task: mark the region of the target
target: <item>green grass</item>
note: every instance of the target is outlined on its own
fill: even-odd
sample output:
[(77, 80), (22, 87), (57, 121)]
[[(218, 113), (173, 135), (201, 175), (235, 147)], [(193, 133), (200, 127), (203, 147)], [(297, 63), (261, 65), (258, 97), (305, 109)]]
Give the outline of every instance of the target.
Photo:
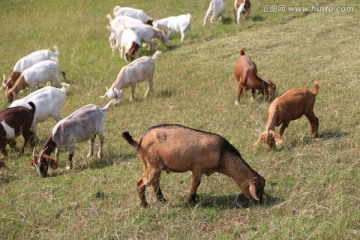
[[(157, 18), (189, 12), (193, 15), (193, 39), (186, 35), (184, 42), (180, 42), (180, 34), (175, 34), (167, 45), (158, 47), (162, 52), (157, 61), (154, 97), (143, 99), (147, 83), (138, 84), (136, 93), (137, 99), (131, 102), (127, 100), (108, 111), (106, 123), (105, 156), (103, 160), (86, 159), (88, 143), (78, 143), (75, 154), (75, 170), (65, 171), (67, 155), (65, 151), (61, 154), (60, 169), (43, 180), (29, 164), (32, 149), (27, 148), (24, 157), (10, 151), (6, 162), (13, 172), (0, 169), (0, 235), (2, 239), (247, 239), (359, 239), (360, 227), (359, 199), (360, 119), (359, 97), (360, 55), (359, 3), (354, 0), (284, 1), (252, 1), (251, 16), (238, 27), (233, 22), (232, 1), (226, 1), (227, 7), (224, 23), (215, 22), (215, 27), (203, 27), (202, 23), (209, 1), (171, 0), (143, 1), (42, 1), (0, 0), (0, 72), (8, 75), (18, 59), (34, 50), (59, 46), (61, 67), (67, 74), (72, 87), (63, 110), (63, 117), (89, 102), (103, 107), (109, 100), (99, 98), (111, 84), (121, 67), (126, 64), (118, 55), (112, 56), (108, 41), (106, 14), (116, 5), (137, 7)], [(139, 136), (150, 126), (162, 123), (176, 123), (220, 134), (229, 140), (241, 153), (245, 160), (267, 180), (264, 203), (240, 209), (236, 203), (244, 201), (238, 187), (231, 179), (219, 174), (204, 177), (198, 191), (201, 202), (195, 206), (189, 206), (186, 201), (190, 185), (191, 173), (162, 175), (162, 188), (168, 203), (158, 204), (151, 189), (147, 191), (149, 209), (139, 209), (135, 185), (143, 170), (135, 151), (121, 139), (121, 132), (128, 130), (134, 136)], [(320, 120), (320, 139), (311, 139), (309, 123), (305, 118), (292, 122), (284, 135), (285, 144), (274, 152), (263, 145), (257, 148), (252, 146), (265, 125), (268, 104), (260, 98), (252, 102), (249, 94), (240, 100), (240, 106), (235, 107), (236, 86), (232, 68), (243, 46), (256, 63), (261, 77), (276, 83), (279, 95), (292, 88), (306, 87), (312, 90), (314, 80), (320, 81), (320, 91), (315, 104), (315, 112)], [(288, 6), (353, 6), (355, 11), (347, 13), (262, 12), (263, 5), (284, 4)], [(37, 148), (41, 147), (55, 122), (51, 119), (38, 126), (40, 141)], [(8, 106), (4, 94), (0, 94), (1, 110)], [(130, 97), (129, 90), (125, 90), (125, 99)]]

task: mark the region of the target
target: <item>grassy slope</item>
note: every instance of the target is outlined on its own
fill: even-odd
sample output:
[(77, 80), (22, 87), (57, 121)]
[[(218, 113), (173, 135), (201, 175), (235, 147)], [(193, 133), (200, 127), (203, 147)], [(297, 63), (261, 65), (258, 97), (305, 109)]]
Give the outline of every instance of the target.
[[(192, 13), (194, 37), (181, 44), (177, 34), (167, 46), (158, 47), (163, 51), (157, 63), (154, 98), (144, 100), (140, 97), (146, 91), (146, 84), (139, 85), (137, 91), (138, 99), (133, 102), (127, 101), (111, 110), (107, 116), (105, 158), (102, 162), (92, 159), (86, 159), (87, 143), (78, 144), (75, 156), (75, 169), (72, 173), (64, 170), (51, 173), (52, 178), (40, 179), (28, 164), (31, 154), (30, 148), (22, 158), (10, 151), (8, 165), (17, 172), (9, 173), (0, 168), (0, 235), (2, 239), (11, 238), (65, 239), (74, 238), (217, 238), (304, 239), (351, 239), (359, 235), (359, 193), (358, 188), (360, 123), (358, 93), (360, 89), (357, 79), (360, 74), (358, 62), (360, 49), (359, 30), (359, 7), (355, 0), (312, 1), (310, 5), (355, 6), (354, 13), (262, 13), (261, 6), (271, 2), (253, 3), (251, 18), (238, 27), (231, 24), (202, 28), (202, 19), (208, 1), (159, 1), (144, 2), (121, 1), (121, 5), (142, 8), (150, 15), (159, 18), (186, 12)], [(105, 28), (107, 21), (104, 17), (119, 1), (81, 1), (0, 1), (0, 30), (0, 72), (8, 74), (17, 59), (34, 50), (59, 45), (61, 53), (61, 65), (69, 77), (72, 89), (63, 111), (65, 116), (85, 104), (93, 103), (103, 106), (108, 101), (97, 97), (103, 94), (125, 62), (111, 55), (107, 39), (108, 33)], [(151, 208), (144, 210), (138, 208), (135, 185), (142, 168), (134, 152), (120, 137), (122, 131), (129, 130), (132, 135), (139, 136), (149, 126), (166, 122), (182, 124), (221, 134), (239, 149), (246, 161), (267, 179), (265, 204), (244, 209), (236, 209), (239, 189), (229, 178), (216, 174), (203, 180), (199, 190), (201, 203), (195, 207), (188, 206), (186, 202), (191, 173), (163, 175), (162, 182), (163, 191), (168, 200), (166, 205), (157, 204), (151, 190), (147, 194)], [(270, 151), (265, 147), (253, 148), (252, 144), (264, 126), (268, 104), (261, 100), (251, 101), (249, 97), (242, 98), (240, 107), (235, 107), (235, 81), (233, 77), (233, 67), (241, 47), (256, 61), (260, 76), (276, 82), (280, 94), (292, 88), (304, 86), (312, 90), (314, 80), (318, 80), (321, 85), (315, 108), (320, 121), (321, 140), (310, 139), (308, 122), (305, 118), (291, 123), (285, 134), (285, 145), (277, 151)], [(49, 120), (39, 126), (39, 133), (43, 143), (55, 121)], [(227, 2), (227, 22), (233, 18), (230, 8), (231, 3)], [(301, 6), (305, 1), (286, 1), (287, 5)], [(2, 108), (8, 106), (3, 95), (0, 95)], [(61, 164), (65, 166), (66, 153), (63, 153)]]

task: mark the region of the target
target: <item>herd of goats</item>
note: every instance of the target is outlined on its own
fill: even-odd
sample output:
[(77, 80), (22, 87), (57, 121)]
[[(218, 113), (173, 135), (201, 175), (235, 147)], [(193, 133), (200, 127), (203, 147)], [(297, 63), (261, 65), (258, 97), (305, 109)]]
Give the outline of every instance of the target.
[[(137, 83), (148, 80), (149, 84), (145, 97), (153, 92), (153, 79), (156, 58), (162, 52), (156, 51), (153, 56), (143, 56), (134, 60), (137, 50), (144, 43), (152, 45), (154, 37), (164, 42), (168, 41), (170, 31), (181, 32), (181, 40), (184, 40), (184, 30), (189, 29), (191, 34), (191, 15), (187, 14), (156, 20), (152, 19), (141, 10), (128, 7), (116, 6), (113, 12), (115, 17), (109, 16), (110, 43), (113, 50), (119, 48), (122, 57), (132, 62), (122, 68), (112, 85), (103, 96), (112, 99), (102, 108), (90, 103), (64, 118), (61, 117), (61, 111), (69, 85), (58, 80), (60, 75), (66, 82), (66, 74), (59, 69), (59, 49), (55, 46), (55, 52), (48, 50), (38, 50), (22, 58), (17, 62), (8, 78), (4, 77), (2, 85), (8, 101), (12, 102), (10, 107), (0, 112), (0, 148), (4, 156), (7, 156), (6, 145), (13, 149), (17, 146), (14, 138), (22, 134), (24, 138), (24, 144), (21, 150), (23, 154), (25, 146), (29, 143), (34, 147), (36, 137), (36, 125), (51, 117), (58, 121), (44, 145), (38, 153), (33, 152), (32, 164), (42, 178), (48, 176), (48, 168), (58, 169), (60, 149), (67, 148), (69, 164), (67, 168), (71, 169), (76, 142), (89, 141), (88, 157), (93, 156), (95, 137), (99, 136), (100, 144), (97, 156), (101, 160), (103, 153), (105, 115), (108, 110), (122, 99), (122, 89), (130, 87), (132, 99)], [(249, 166), (241, 156), (238, 150), (220, 135), (175, 124), (164, 124), (151, 127), (136, 141), (128, 132), (123, 132), (122, 137), (133, 147), (140, 157), (144, 170), (136, 185), (141, 207), (147, 207), (145, 192), (146, 186), (152, 186), (158, 201), (165, 201), (160, 186), (160, 176), (162, 171), (171, 172), (179, 172), (192, 171), (192, 182), (188, 201), (195, 204), (198, 199), (196, 192), (200, 184), (202, 175), (210, 175), (216, 172), (224, 174), (234, 179), (247, 199), (251, 201), (262, 201), (265, 184), (265, 179)], [(282, 136), (290, 121), (306, 116), (310, 122), (312, 135), (317, 138), (319, 122), (313, 111), (316, 96), (319, 91), (319, 83), (315, 81), (315, 88), (313, 92), (303, 88), (291, 89), (275, 99), (276, 84), (261, 79), (257, 74), (255, 62), (245, 54), (245, 49), (241, 49), (239, 57), (235, 65), (234, 73), (238, 84), (236, 105), (238, 105), (243, 91), (251, 90), (254, 99), (257, 92), (262, 94), (264, 98), (272, 102), (268, 110), (268, 118), (264, 132), (259, 135), (256, 145), (263, 141), (271, 148), (283, 143)], [(211, 11), (213, 15), (210, 20), (211, 24), (224, 13), (225, 7), (223, 0), (211, 0), (209, 8), (204, 19), (204, 26)], [(242, 15), (250, 12), (250, 0), (234, 0), (234, 14), (238, 24)], [(28, 87), (32, 91), (28, 96), (18, 99), (20, 91)], [(35, 89), (50, 82), (62, 88), (46, 86), (37, 90)], [(0, 160), (0, 166), (8, 169), (3, 156)], [(275, 127), (282, 125), (279, 134), (275, 132)], [(55, 150), (55, 159), (50, 157)]]

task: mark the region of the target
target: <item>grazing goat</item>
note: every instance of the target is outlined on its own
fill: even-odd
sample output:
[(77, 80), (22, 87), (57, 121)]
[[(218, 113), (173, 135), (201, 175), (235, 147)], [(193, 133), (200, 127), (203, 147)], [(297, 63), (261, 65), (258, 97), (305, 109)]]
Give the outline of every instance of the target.
[(149, 84), (148, 88), (144, 96), (145, 97), (149, 96), (150, 93), (153, 93), (153, 78), (155, 70), (155, 61), (157, 56), (161, 54), (161, 51), (156, 51), (152, 57), (144, 56), (123, 67), (120, 71), (115, 80), (111, 86), (103, 96), (100, 97), (104, 98), (106, 96), (110, 98), (122, 99), (122, 89), (129, 87), (131, 88), (131, 96), (130, 100), (134, 99), (135, 93), (136, 84), (144, 81), (148, 80)]
[(196, 203), (198, 197), (196, 193), (200, 183), (203, 173), (208, 176), (216, 172), (221, 173), (233, 178), (248, 200), (262, 201), (262, 197), (265, 184), (265, 179), (261, 176), (248, 165), (241, 156), (239, 152), (224, 138), (219, 135), (190, 128), (179, 125), (170, 124), (150, 127), (146, 132), (138, 141), (133, 140), (128, 132), (123, 132), (122, 135), (127, 142), (134, 147), (140, 157), (144, 170), (143, 174), (137, 183), (137, 189), (140, 200), (140, 205), (147, 208), (147, 203), (145, 195), (145, 190), (147, 186), (151, 185), (159, 201), (165, 201), (160, 186), (160, 179), (161, 171), (172, 172), (181, 172), (192, 171), (192, 183), (190, 193), (188, 200), (191, 203)]
[(234, 10), (233, 8), (235, 18), (238, 25), (240, 22), (241, 15), (242, 13), (244, 14), (244, 18), (250, 14), (250, 9), (251, 7), (250, 0), (235, 0), (234, 5)]
[(0, 112), (0, 149), (4, 155), (7, 155), (6, 146), (8, 143), (11, 148), (15, 149), (16, 145), (15, 138), (21, 134), (23, 135), (24, 139), (24, 144), (20, 151), (21, 155), (24, 151), (26, 145), (30, 142), (33, 147), (35, 144), (34, 140), (34, 136), (30, 129), (34, 116), (35, 111), (36, 109), (35, 105), (31, 102), (27, 103), (31, 106), (30, 110), (24, 107), (18, 106), (20, 107), (14, 107), (6, 109)]
[(276, 89), (276, 85), (269, 81), (271, 83), (268, 83), (261, 79), (257, 74), (257, 68), (255, 63), (249, 57), (245, 55), (245, 49), (241, 49), (240, 56), (235, 65), (235, 69), (234, 71), (235, 77), (238, 83), (238, 89), (237, 100), (234, 105), (239, 105), (240, 98), (243, 90), (252, 89), (252, 96), (255, 100), (255, 91), (257, 90), (263, 95), (265, 95), (265, 99), (272, 101), (274, 97)]
[[(9, 102), (11, 102), (18, 97), (17, 94), (22, 90), (28, 87), (33, 91), (35, 90), (37, 86), (50, 82), (58, 84), (56, 85), (61, 85), (59, 78), (59, 65), (58, 61), (46, 60), (41, 62), (37, 63), (30, 67), (25, 70), (24, 71), (14, 85), (9, 84), (5, 91), (5, 95), (6, 95)], [(66, 79), (65, 75), (63, 75), (63, 78)]]
[[(79, 109), (67, 117), (61, 120), (53, 127), (51, 135), (43, 147), (37, 155), (33, 151), (33, 158), (32, 162), (41, 177), (46, 177), (47, 175), (48, 165), (55, 170), (58, 166), (60, 149), (67, 147), (69, 152), (68, 161), (69, 159), (69, 169), (73, 169), (72, 160), (74, 154), (76, 142), (80, 142), (89, 141), (89, 152), (87, 157), (94, 156), (94, 144), (96, 135), (98, 135), (100, 142), (98, 157), (101, 161), (104, 141), (105, 119), (105, 114), (108, 109), (119, 101), (113, 99), (105, 107), (100, 108), (93, 104), (89, 104)], [(50, 158), (51, 153), (55, 150), (56, 158), (54, 159)]]
[[(116, 40), (116, 44), (111, 48), (114, 53), (115, 49), (120, 48), (120, 57), (125, 59), (128, 63), (129, 59), (130, 61), (134, 60), (136, 52), (137, 52), (141, 45), (141, 42), (135, 31), (121, 27), (117, 29), (116, 30), (111, 27), (107, 26), (109, 30), (114, 33)], [(124, 48), (125, 50), (125, 55), (124, 52)]]
[(142, 10), (129, 7), (125, 7), (115, 6), (113, 10), (113, 12), (114, 16), (118, 17), (119, 16), (126, 16), (141, 20), (144, 23), (150, 25), (152, 25), (153, 21), (153, 18), (150, 17)]
[(67, 97), (66, 94), (70, 84), (62, 83), (61, 84), (63, 87), (61, 89), (53, 87), (47, 86), (36, 91), (21, 99), (16, 100), (9, 106), (11, 107), (22, 106), (31, 109), (31, 107), (27, 102), (33, 102), (36, 107), (36, 111), (34, 117), (30, 130), (34, 133), (36, 139), (36, 124), (43, 122), (52, 116), (57, 122), (62, 119), (61, 114), (61, 110), (63, 106), (64, 102)]
[(168, 29), (168, 37), (170, 36), (171, 32), (176, 31), (174, 32), (179, 32), (180, 30), (181, 36), (181, 41), (183, 41), (185, 36), (185, 30), (189, 30), (191, 36), (192, 38), (191, 23), (192, 16), (188, 13), (186, 14), (177, 16), (173, 16), (165, 18), (158, 20), (154, 20), (153, 25), (156, 28), (163, 28)]
[[(308, 118), (311, 126), (311, 131), (315, 138), (319, 136), (318, 135), (319, 119), (315, 115), (313, 110), (315, 102), (315, 98), (319, 91), (319, 83), (315, 80), (315, 90), (312, 92), (304, 88), (299, 88), (290, 90), (285, 93), (281, 96), (275, 99), (268, 109), (268, 119), (266, 124), (265, 131), (259, 136), (257, 142), (253, 145), (258, 145), (260, 141), (264, 141), (271, 148), (275, 148), (276, 144), (281, 144), (284, 142), (281, 138), (285, 130), (289, 126), (290, 121), (298, 119), (304, 115)], [(276, 134), (274, 131), (276, 126), (280, 126), (281, 124), (280, 134)]]
[(45, 60), (49, 60), (54, 58), (58, 58), (59, 54), (59, 50), (57, 46), (54, 46), (55, 52), (46, 49), (42, 50), (39, 50), (31, 53), (17, 61), (10, 75), (7, 79), (3, 75), (3, 80), (2, 87), (6, 88), (9, 83), (13, 85), (23, 72), (26, 69), (37, 63)]
[(9, 171), (11, 171), (5, 163), (4, 158), (5, 157), (0, 157), (0, 168), (3, 167)]
[(219, 17), (221, 20), (223, 13), (224, 15), (225, 9), (225, 4), (223, 0), (211, 0), (209, 6), (209, 7), (204, 18), (204, 22), (203, 24), (205, 27), (207, 19), (211, 12), (213, 13), (212, 17), (210, 19), (210, 23), (213, 24), (214, 20), (218, 19)]
[[(115, 30), (119, 28), (119, 27), (123, 27), (122, 31), (130, 25), (143, 25), (143, 22), (140, 20), (125, 16), (120, 16), (113, 18), (112, 17), (110, 14), (107, 14), (107, 18), (109, 19), (109, 24), (111, 27), (111, 28)], [(108, 28), (110, 31), (109, 41), (110, 43), (110, 47), (113, 48), (113, 47), (116, 43), (115, 34), (115, 32), (111, 31), (111, 30), (108, 26)]]

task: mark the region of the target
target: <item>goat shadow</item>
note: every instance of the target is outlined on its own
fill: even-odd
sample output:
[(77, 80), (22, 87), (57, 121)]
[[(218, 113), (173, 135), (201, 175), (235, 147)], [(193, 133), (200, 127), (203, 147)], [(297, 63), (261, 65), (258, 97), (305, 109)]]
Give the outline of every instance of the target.
[(294, 141), (289, 144), (287, 148), (294, 148), (299, 146), (312, 144), (312, 143), (317, 141), (334, 139), (341, 138), (349, 134), (349, 132), (344, 132), (340, 130), (335, 130), (337, 131), (328, 130), (330, 131), (325, 131), (320, 133), (318, 138), (314, 138), (310, 136), (304, 137), (303, 139), (299, 139)]
[[(9, 172), (10, 171), (5, 170), (5, 172), (0, 174), (0, 185), (5, 184), (11, 183), (12, 182), (18, 179), (18, 176), (14, 174)], [(0, 172), (2, 170), (1, 168)]]
[(190, 204), (187, 202), (180, 207), (184, 207), (191, 208), (195, 206), (202, 208), (209, 208), (230, 209), (234, 209), (247, 208), (252, 206), (269, 207), (280, 204), (285, 201), (283, 199), (272, 196), (264, 192), (262, 203), (255, 203), (251, 202), (242, 194), (235, 195), (211, 196), (208, 197), (204, 196), (200, 197), (200, 202), (194, 205)]
[(84, 158), (77, 162), (75, 162), (73, 169), (69, 171), (65, 169), (65, 166), (60, 166), (62, 167), (58, 170), (54, 171), (49, 170), (48, 177), (55, 177), (64, 175), (71, 171), (78, 172), (83, 171), (87, 169), (100, 169), (112, 166), (113, 165), (118, 162), (123, 162), (128, 161), (137, 157), (138, 156), (135, 152), (133, 153), (126, 154), (120, 155), (115, 154), (113, 155), (106, 155), (106, 158), (101, 159), (103, 160), (98, 160), (96, 157)]
[(265, 18), (263, 16), (259, 15), (254, 15), (256, 16), (252, 16), (251, 19), (251, 20), (256, 22), (261, 21), (265, 21)]

